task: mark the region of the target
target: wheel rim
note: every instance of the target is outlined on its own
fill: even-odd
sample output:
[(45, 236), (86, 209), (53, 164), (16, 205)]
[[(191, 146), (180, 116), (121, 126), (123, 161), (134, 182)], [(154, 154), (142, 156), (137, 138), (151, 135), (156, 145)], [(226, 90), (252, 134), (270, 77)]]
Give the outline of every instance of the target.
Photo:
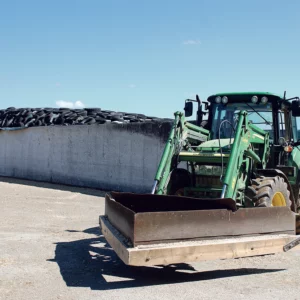
[(272, 206), (286, 206), (286, 203), (284, 195), (283, 196), (282, 192), (276, 192), (273, 197), (272, 200)]

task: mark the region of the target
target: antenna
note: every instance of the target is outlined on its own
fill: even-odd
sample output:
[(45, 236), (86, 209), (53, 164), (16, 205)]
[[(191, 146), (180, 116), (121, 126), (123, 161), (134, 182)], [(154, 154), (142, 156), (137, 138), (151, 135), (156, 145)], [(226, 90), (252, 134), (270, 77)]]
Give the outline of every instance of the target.
[(283, 99), (286, 100), (286, 91), (284, 91), (284, 95)]

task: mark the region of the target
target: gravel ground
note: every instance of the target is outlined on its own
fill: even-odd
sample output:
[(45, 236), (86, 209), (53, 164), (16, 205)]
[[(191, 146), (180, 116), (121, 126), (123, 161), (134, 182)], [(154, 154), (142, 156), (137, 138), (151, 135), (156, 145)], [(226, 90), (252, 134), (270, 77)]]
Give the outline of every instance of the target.
[(162, 268), (151, 267), (139, 268), (128, 267), (121, 262), (100, 234), (98, 227), (98, 216), (104, 212), (104, 193), (94, 190), (0, 178), (1, 197), (0, 226), (0, 299), (40, 299), (138, 299), (233, 299), (300, 299), (299, 275), (300, 271), (300, 251), (290, 252), (282, 254), (240, 259), (178, 265)]

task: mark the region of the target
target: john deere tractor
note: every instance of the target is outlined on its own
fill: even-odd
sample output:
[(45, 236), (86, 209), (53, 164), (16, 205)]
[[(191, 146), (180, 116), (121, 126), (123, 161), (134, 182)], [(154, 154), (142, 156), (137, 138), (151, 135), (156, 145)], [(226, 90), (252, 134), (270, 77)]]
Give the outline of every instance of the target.
[[(174, 113), (175, 118), (156, 173), (152, 190), (145, 194), (125, 193), (112, 192), (106, 195), (105, 217), (112, 226), (132, 243), (133, 247), (140, 245), (193, 241), (233, 237), (280, 234), (296, 234), (296, 220), (299, 208), (300, 164), (300, 101), (298, 97), (287, 99), (285, 93), (283, 97), (274, 94), (262, 92), (249, 92), (245, 93), (221, 93), (210, 96), (206, 101), (201, 101), (197, 95), (196, 100), (186, 99), (184, 111), (178, 111)], [(143, 252), (143, 260), (138, 263), (145, 265), (157, 262), (183, 262), (187, 259), (202, 260), (204, 254), (195, 248), (185, 248), (168, 245), (169, 252), (162, 252), (161, 248), (152, 246)], [(231, 257), (239, 257), (240, 253), (251, 255), (255, 246), (242, 245), (241, 252), (234, 252)], [(229, 247), (216, 250), (213, 246), (206, 251), (221, 251), (226, 256), (227, 250), (237, 247), (238, 243), (231, 243)], [(198, 104), (196, 121), (187, 121), (193, 114), (193, 101)], [(256, 253), (269, 253), (267, 249), (268, 241)], [(113, 242), (113, 234), (106, 231), (106, 237)], [(141, 255), (141, 249), (133, 248), (128, 253), (136, 249), (136, 255)], [(174, 254), (178, 252), (178, 257), (168, 258), (169, 253)], [(148, 258), (152, 252), (156, 258)], [(128, 264), (139, 264), (133, 260)]]
[[(175, 123), (157, 173), (152, 193), (159, 194), (177, 195), (211, 199), (218, 198), (232, 198), (238, 207), (258, 207), (287, 206), (296, 212), (299, 205), (300, 161), (300, 143), (298, 139), (300, 120), (299, 98), (288, 99), (273, 94), (257, 92), (258, 93), (232, 93), (211, 95), (206, 102), (202, 102), (197, 113), (198, 118), (196, 123), (199, 125), (205, 123), (205, 126), (198, 127), (186, 121), (186, 117), (191, 117), (193, 110), (192, 101), (186, 101), (185, 114), (181, 112), (175, 112)], [(207, 121), (203, 122), (204, 110), (208, 113)]]

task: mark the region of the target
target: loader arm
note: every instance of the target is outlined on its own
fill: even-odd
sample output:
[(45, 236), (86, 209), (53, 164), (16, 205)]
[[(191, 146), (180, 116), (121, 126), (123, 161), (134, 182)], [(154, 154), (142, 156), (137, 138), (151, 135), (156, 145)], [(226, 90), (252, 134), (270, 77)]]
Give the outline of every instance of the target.
[[(238, 189), (244, 189), (247, 178), (245, 178), (250, 165), (260, 164), (262, 169), (265, 169), (270, 150), (269, 141), (269, 133), (250, 123), (247, 116), (247, 111), (241, 111), (239, 114), (238, 124), (236, 128), (235, 136), (231, 151), (230, 157), (223, 182), (223, 188), (221, 198), (236, 198)], [(263, 144), (263, 153), (261, 157), (256, 154), (253, 149), (253, 144)]]
[(154, 184), (151, 193), (154, 194), (165, 194), (166, 186), (167, 186), (170, 172), (177, 166), (178, 162), (178, 156), (181, 150), (190, 151), (195, 151), (192, 149), (208, 139), (209, 135), (209, 131), (203, 128), (186, 121), (184, 114), (181, 112), (174, 112), (175, 117), (174, 122), (167, 141), (156, 173), (155, 178)]

